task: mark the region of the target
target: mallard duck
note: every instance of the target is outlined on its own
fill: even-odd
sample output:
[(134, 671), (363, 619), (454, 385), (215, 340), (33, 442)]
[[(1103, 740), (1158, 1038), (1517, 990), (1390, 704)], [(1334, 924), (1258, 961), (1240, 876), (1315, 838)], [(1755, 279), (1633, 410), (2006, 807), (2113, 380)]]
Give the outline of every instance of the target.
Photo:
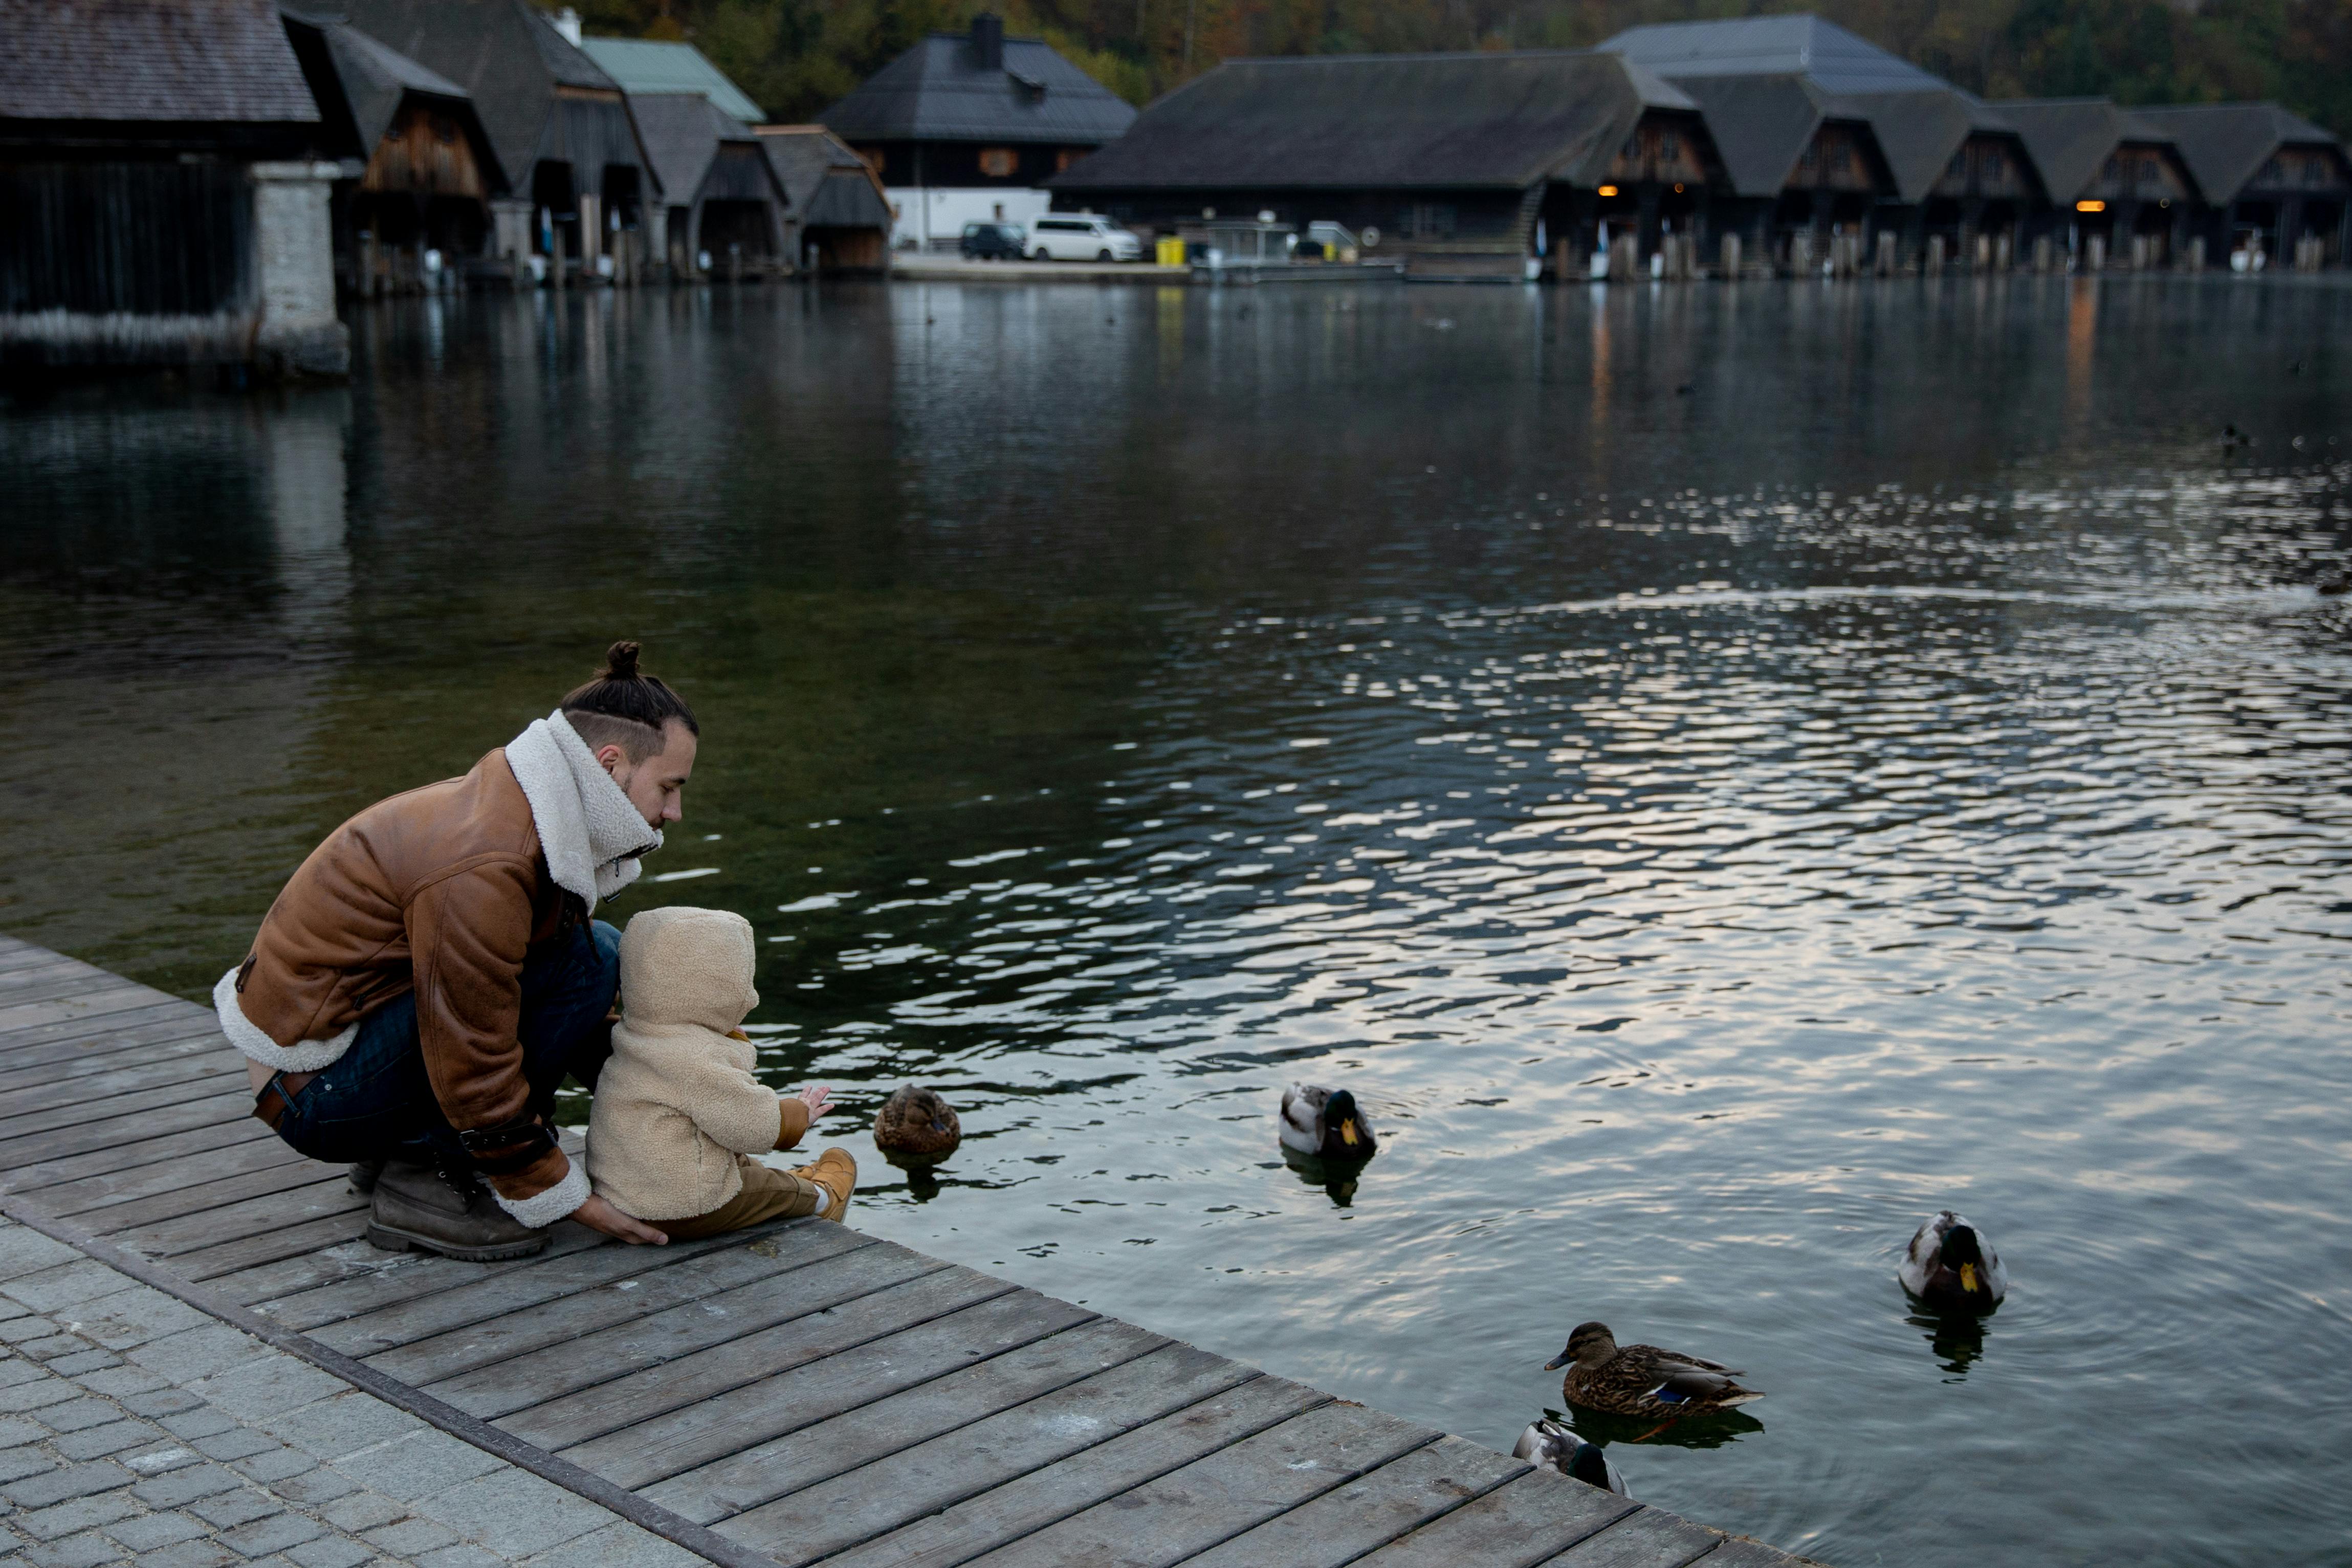
[(956, 1113), (931, 1089), (908, 1084), (893, 1092), (878, 1112), (874, 1127), (875, 1144), (887, 1154), (920, 1160), (941, 1160), (953, 1153), (961, 1143), (961, 1127)]
[(1989, 1237), (1958, 1213), (1944, 1209), (1921, 1225), (1910, 1242), (1897, 1275), (1906, 1290), (1928, 1306), (1943, 1310), (1989, 1311), (2004, 1298), (2008, 1286), (2006, 1272)]
[(1763, 1397), (1762, 1392), (1743, 1387), (1732, 1380), (1741, 1373), (1708, 1360), (1640, 1344), (1620, 1347), (1606, 1324), (1590, 1321), (1574, 1328), (1561, 1354), (1547, 1364), (1546, 1370), (1568, 1369), (1562, 1387), (1569, 1403), (1612, 1414), (1673, 1418), (1728, 1409)]
[(1622, 1496), (1630, 1496), (1622, 1475), (1599, 1447), (1588, 1441), (1564, 1422), (1546, 1417), (1527, 1426), (1513, 1450), (1514, 1457), (1557, 1471), (1587, 1484)]
[(1377, 1143), (1350, 1091), (1294, 1082), (1283, 1093), (1279, 1121), (1279, 1139), (1285, 1147), (1330, 1162), (1362, 1162), (1377, 1153)]

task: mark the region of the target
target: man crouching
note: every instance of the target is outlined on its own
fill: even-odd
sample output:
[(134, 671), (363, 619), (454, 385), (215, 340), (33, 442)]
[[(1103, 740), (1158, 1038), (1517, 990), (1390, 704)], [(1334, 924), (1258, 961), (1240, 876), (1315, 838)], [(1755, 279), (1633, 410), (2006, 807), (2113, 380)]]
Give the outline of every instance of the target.
[(699, 728), (686, 704), (662, 681), (637, 671), (637, 643), (614, 643), (601, 673), (465, 775), (389, 798), (351, 818), (306, 859), (269, 909), (248, 956), (214, 990), (223, 1030), (247, 1060), (258, 1116), (293, 1149), (315, 1159), (352, 1163), (354, 1186), (372, 1195), (371, 1241), (482, 1261), (526, 1256), (546, 1246), (546, 1228), (567, 1217), (628, 1242), (662, 1243), (664, 1235), (597, 1196), (558, 1145), (551, 1119), (556, 1089), (567, 1074), (592, 1091), (609, 1051), (620, 935), (590, 913), (639, 875), (639, 857), (661, 845), (661, 824), (681, 820), (681, 792), (694, 766)]

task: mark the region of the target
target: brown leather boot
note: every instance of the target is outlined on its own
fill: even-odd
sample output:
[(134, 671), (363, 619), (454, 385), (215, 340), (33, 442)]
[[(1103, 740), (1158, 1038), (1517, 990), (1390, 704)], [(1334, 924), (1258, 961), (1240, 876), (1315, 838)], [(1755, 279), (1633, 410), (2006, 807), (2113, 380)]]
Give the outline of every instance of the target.
[(854, 1190), (856, 1172), (854, 1159), (842, 1149), (836, 1147), (825, 1149), (811, 1166), (794, 1168), (790, 1173), (824, 1189), (831, 1202), (818, 1213), (820, 1218), (839, 1222), (843, 1218)]
[(504, 1211), (478, 1178), (469, 1171), (447, 1176), (434, 1166), (395, 1159), (387, 1162), (375, 1185), (368, 1239), (376, 1248), (397, 1251), (417, 1249), (470, 1261), (503, 1260), (533, 1255), (548, 1246), (548, 1232), (525, 1227)]

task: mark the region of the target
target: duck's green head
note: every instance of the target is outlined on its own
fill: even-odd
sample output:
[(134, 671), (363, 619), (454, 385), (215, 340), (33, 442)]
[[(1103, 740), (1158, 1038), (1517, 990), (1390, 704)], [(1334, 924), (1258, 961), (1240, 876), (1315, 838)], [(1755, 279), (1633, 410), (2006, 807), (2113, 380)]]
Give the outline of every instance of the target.
[(1990, 1294), (1986, 1266), (1979, 1237), (1973, 1228), (1964, 1223), (1952, 1225), (1942, 1239), (1942, 1260), (1958, 1275), (1961, 1291), (1969, 1295)]
[(1566, 1346), (1560, 1355), (1546, 1364), (1545, 1370), (1559, 1370), (1592, 1354), (1604, 1360), (1616, 1349), (1612, 1333), (1604, 1323), (1594, 1321), (1580, 1324), (1571, 1332)]

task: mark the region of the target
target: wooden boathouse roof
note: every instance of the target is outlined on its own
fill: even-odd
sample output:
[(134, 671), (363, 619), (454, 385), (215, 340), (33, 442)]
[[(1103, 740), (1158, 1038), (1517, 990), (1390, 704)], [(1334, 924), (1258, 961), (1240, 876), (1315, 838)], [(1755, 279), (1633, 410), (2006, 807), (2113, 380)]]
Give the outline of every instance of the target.
[[(984, 1561), (992, 1567), (1446, 1568), (1789, 1568), (1782, 1553), (1077, 1305), (835, 1223), (803, 1218), (656, 1249), (622, 1246), (567, 1219), (537, 1257), (486, 1264), (378, 1251), (363, 1239), (370, 1210), (340, 1167), (303, 1159), (254, 1118), (251, 1085), (211, 1010), (25, 943), (0, 936), (0, 1211), (194, 1308), (187, 1322), (109, 1341), (128, 1347), (172, 1332), (222, 1337), (224, 1322), (426, 1422), (728, 1568), (949, 1568)], [(11, 1262), (12, 1278), (86, 1262)]]
[(1696, 114), (1693, 99), (1621, 56), (1585, 50), (1265, 58), (1227, 61), (1150, 105), (1126, 135), (1048, 182), (1056, 193), (1149, 189), (1526, 189), (1546, 179), (1587, 186), (1599, 183), (1644, 112), (1664, 110)]
[(766, 118), (759, 106), (691, 43), (598, 37), (583, 37), (578, 47), (630, 95), (696, 93), (707, 98), (722, 111), (749, 125)]
[(850, 142), (933, 141), (1092, 146), (1117, 139), (1137, 120), (1137, 111), (1038, 38), (995, 35), (1000, 57), (992, 62), (987, 35), (977, 26), (974, 34), (932, 33), (817, 117), (822, 124)]
[(2324, 147), (2334, 152), (2339, 192), (2345, 177), (2344, 145), (2335, 134), (2274, 104), (2255, 102), (2141, 109), (2131, 113), (2176, 146), (2208, 203), (2230, 204), (2259, 178), (2269, 160), (2284, 146)]
[(321, 117), (271, 0), (0, 0), (0, 120), (157, 123), (317, 124)]
[(1710, 76), (1804, 76), (1826, 92), (1839, 95), (1924, 92), (1948, 89), (1950, 84), (1849, 31), (1813, 15), (1788, 15), (1730, 20), (1641, 26), (1622, 30), (1596, 47), (1623, 55), (1675, 81)]
[(511, 189), (529, 192), (537, 162), (551, 160), (600, 174), (604, 164), (644, 167), (638, 139), (615, 80), (556, 31), (551, 21), (526, 0), (336, 0), (352, 26), (457, 84), (472, 98)]
[(824, 126), (761, 126), (757, 133), (769, 162), (783, 189), (793, 216), (806, 227), (877, 227), (887, 232), (894, 220), (889, 206), (871, 166)]
[(2179, 155), (2174, 135), (2142, 114), (2101, 98), (2000, 101), (1991, 107), (2020, 130), (2053, 202), (2070, 204), (2100, 179), (2108, 159), (2121, 147), (2136, 144), (2163, 149), (2168, 154)]
[[(752, 129), (697, 91), (631, 94), (629, 100), (647, 154), (667, 203), (687, 206), (704, 195), (730, 199), (772, 201), (781, 208), (786, 200)], [(723, 148), (740, 148), (749, 158), (730, 161), (718, 189), (704, 189)]]

